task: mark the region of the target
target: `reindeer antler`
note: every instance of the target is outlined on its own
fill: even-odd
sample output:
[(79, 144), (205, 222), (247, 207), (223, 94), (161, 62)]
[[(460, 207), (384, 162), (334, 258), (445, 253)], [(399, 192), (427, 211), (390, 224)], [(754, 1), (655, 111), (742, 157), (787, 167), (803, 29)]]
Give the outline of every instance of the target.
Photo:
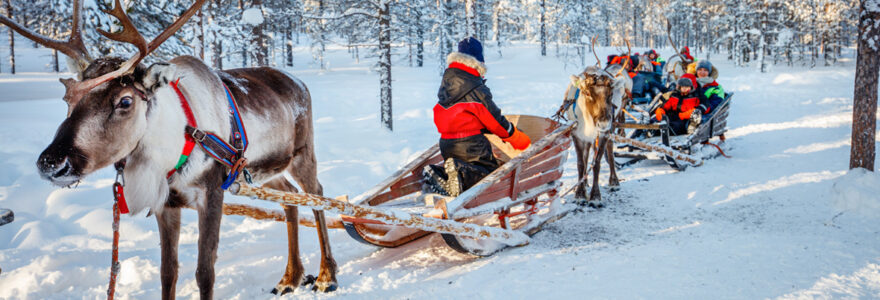
[(68, 88), (66, 93), (64, 99), (69, 105), (73, 105), (81, 99), (84, 94), (95, 87), (105, 82), (131, 73), (135, 69), (139, 62), (157, 48), (187, 22), (187, 20), (195, 14), (207, 0), (198, 0), (173, 23), (148, 44), (141, 34), (138, 31), (125, 12), (119, 0), (115, 0), (115, 7), (110, 11), (104, 11), (117, 18), (123, 26), (123, 31), (116, 33), (111, 33), (98, 29), (99, 33), (112, 40), (133, 44), (138, 48), (138, 52), (122, 64), (118, 69), (93, 79), (85, 80), (74, 84), (64, 83)]
[(21, 35), (39, 44), (51, 49), (57, 50), (66, 55), (76, 62), (80, 72), (86, 68), (92, 60), (85, 46), (81, 35), (82, 29), (81, 17), (82, 13), (82, 4), (81, 0), (73, 0), (73, 11), (71, 33), (67, 41), (56, 40), (37, 33), (28, 29), (5, 16), (0, 15), (0, 23), (5, 25)]
[(622, 65), (622, 66), (618, 72), (614, 76), (615, 78), (619, 76), (625, 70), (632, 59), (631, 56), (631, 48), (628, 39), (624, 39), (625, 44), (627, 47), (627, 56)]
[(596, 65), (597, 67), (601, 67), (601, 61), (599, 58), (597, 53), (596, 52), (595, 47), (597, 39), (597, 35), (593, 37), (591, 43), (591, 48), (594, 55), (597, 60), (597, 64)]

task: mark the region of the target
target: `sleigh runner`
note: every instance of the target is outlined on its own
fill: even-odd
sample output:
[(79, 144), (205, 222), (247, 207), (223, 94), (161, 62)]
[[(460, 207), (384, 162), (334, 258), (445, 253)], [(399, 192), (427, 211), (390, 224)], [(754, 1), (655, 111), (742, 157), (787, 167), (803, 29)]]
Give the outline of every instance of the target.
[[(367, 192), (353, 199), (353, 204), (384, 209), (399, 209), (413, 215), (454, 221), (459, 224), (470, 224), (485, 227), (512, 230), (529, 235), (535, 234), (545, 224), (556, 220), (568, 211), (558, 206), (557, 190), (561, 183), (557, 180), (562, 176), (562, 167), (571, 143), (570, 135), (571, 125), (563, 126), (549, 119), (531, 116), (510, 115), (506, 118), (537, 142), (523, 152), (514, 150), (495, 136), (487, 135), (492, 143), (495, 156), (504, 164), (458, 197), (447, 197), (435, 194), (422, 193), (422, 167), (442, 162), (438, 145), (432, 146), (408, 164)], [(362, 217), (343, 215), (342, 220), (347, 231), (354, 239), (367, 244), (391, 248), (400, 246), (432, 233), (432, 231), (412, 227), (395, 225)], [(477, 239), (449, 233), (441, 233), (447, 245), (460, 252), (483, 256), (491, 254), (509, 246), (494, 239)]]

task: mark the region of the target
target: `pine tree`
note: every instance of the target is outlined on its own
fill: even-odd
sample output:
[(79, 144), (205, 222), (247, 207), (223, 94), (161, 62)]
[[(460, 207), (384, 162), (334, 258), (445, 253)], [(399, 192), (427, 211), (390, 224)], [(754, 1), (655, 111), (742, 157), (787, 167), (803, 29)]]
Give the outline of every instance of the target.
[(854, 95), (852, 139), (851, 145), (850, 169), (857, 168), (863, 168), (874, 171), (876, 118), (878, 85), (878, 72), (880, 72), (880, 34), (880, 1), (874, 0), (862, 0), (860, 6), (858, 49), (856, 64)]

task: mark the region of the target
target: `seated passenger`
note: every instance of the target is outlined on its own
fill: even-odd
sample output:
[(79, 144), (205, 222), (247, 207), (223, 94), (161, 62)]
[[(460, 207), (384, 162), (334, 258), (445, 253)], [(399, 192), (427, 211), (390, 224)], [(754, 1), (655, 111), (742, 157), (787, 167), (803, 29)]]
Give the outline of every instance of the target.
[(438, 93), (438, 103), (433, 107), (434, 122), (441, 136), (439, 143), (440, 153), (444, 160), (443, 166), (427, 166), (423, 172), (426, 182), (425, 191), (453, 196), (457, 196), (464, 190), (474, 185), (500, 165), (493, 155), (491, 143), (482, 133), (493, 133), (512, 145), (516, 150), (524, 150), (531, 144), (530, 139), (505, 118), (492, 100), (492, 95), (483, 78), (486, 71), (481, 43), (474, 38), (466, 38), (458, 44), (458, 52), (453, 52), (447, 56), (448, 67), (445, 71)]
[(713, 68), (712, 64), (708, 61), (704, 60), (699, 62), (696, 71), (697, 82), (699, 87), (698, 90), (698, 94), (702, 108), (703, 120), (708, 120), (714, 112), (717, 106), (721, 104), (726, 96), (723, 89), (715, 80), (711, 75)]
[(684, 63), (689, 64), (695, 61), (695, 60), (691, 54), (688, 46), (684, 46), (680, 52), (681, 55)]
[(661, 57), (659, 55), (654, 49), (650, 49), (646, 54), (648, 58), (651, 62), (654, 67), (654, 72), (658, 73), (662, 73), (662, 70), (665, 63), (665, 60)]
[(696, 81), (692, 74), (686, 74), (678, 80), (676, 89), (662, 105), (662, 106), (656, 109), (655, 114), (656, 121), (661, 121), (665, 117), (673, 135), (688, 134), (692, 133), (700, 121), (701, 115), (701, 111), (697, 109), (699, 105), (699, 99), (695, 89)]

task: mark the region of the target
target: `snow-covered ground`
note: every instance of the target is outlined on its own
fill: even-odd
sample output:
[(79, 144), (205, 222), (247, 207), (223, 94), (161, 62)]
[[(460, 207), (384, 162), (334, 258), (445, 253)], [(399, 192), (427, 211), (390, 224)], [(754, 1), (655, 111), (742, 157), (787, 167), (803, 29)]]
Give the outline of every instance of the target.
[[(872, 173), (848, 171), (854, 64), (814, 69), (777, 67), (767, 75), (714, 60), (722, 74), (719, 81), (727, 91), (735, 92), (727, 133), (731, 158), (710, 159), (703, 166), (678, 172), (659, 162), (643, 162), (619, 171), (623, 182), (619, 192), (605, 192), (606, 208), (570, 214), (534, 236), (529, 246), (505, 250), (487, 258), (473, 258), (448, 249), (437, 234), (396, 249), (379, 249), (358, 243), (341, 230), (331, 231), (332, 248), (339, 266), (339, 290), (326, 295), (298, 289), (290, 298), (396, 299), (453, 298), (461, 299), (652, 298), (880, 298), (880, 212), (879, 178)], [(66, 112), (59, 75), (50, 73), (0, 74), (0, 208), (13, 208), (17, 220), (0, 228), (0, 298), (40, 299), (103, 298), (107, 286), (110, 256), (113, 171), (108, 168), (95, 173), (73, 189), (58, 189), (38, 177), (35, 166), (36, 157), (49, 143)], [(357, 64), (344, 49), (334, 49), (328, 56), (331, 69), (319, 71), (300, 48), (295, 67), (287, 69), (307, 83), (313, 98), (320, 180), (327, 196), (356, 195), (376, 184), (438, 138), (431, 119), (440, 73), (436, 59), (429, 60), (424, 68), (409, 68), (400, 56), (394, 68), (394, 132), (382, 130), (379, 121), (378, 78), (367, 59)], [(217, 267), (216, 294), (219, 299), (274, 298), (268, 293), (282, 274), (286, 250), (284, 224), (224, 216)], [(569, 76), (578, 70), (552, 57), (540, 57), (536, 45), (518, 43), (504, 49), (503, 58), (488, 48), (488, 84), (503, 112), (547, 116), (558, 108)], [(153, 217), (123, 216), (120, 250), (122, 266), (116, 297), (154, 300), (160, 295), (158, 235)], [(180, 270), (177, 293), (184, 299), (199, 296), (195, 278), (198, 230), (195, 212), (185, 211), (180, 243)], [(317, 273), (319, 258), (316, 233), (303, 227), (300, 240), (306, 272)], [(20, 70), (45, 73), (48, 51), (23, 48)], [(563, 180), (566, 187), (575, 182), (574, 158), (570, 156)], [(275, 208), (269, 204), (228, 196), (227, 200)], [(601, 58), (614, 49), (602, 49)]]

